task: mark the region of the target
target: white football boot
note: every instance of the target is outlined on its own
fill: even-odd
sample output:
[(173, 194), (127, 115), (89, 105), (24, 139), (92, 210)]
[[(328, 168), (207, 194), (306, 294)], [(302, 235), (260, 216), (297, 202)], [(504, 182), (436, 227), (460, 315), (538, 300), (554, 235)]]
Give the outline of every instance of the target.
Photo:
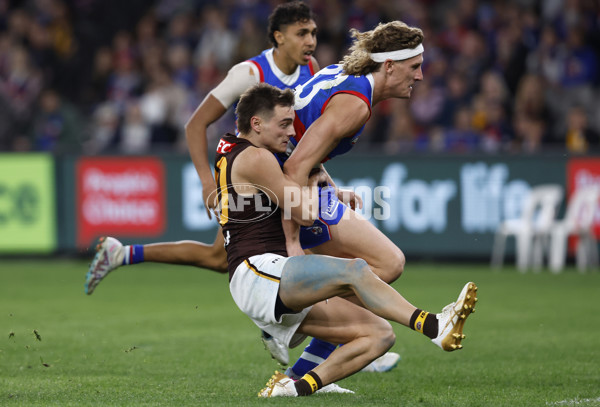
[(271, 357), (283, 366), (286, 366), (289, 362), (289, 356), (288, 347), (283, 343), (274, 337), (266, 338), (264, 334), (261, 334), (261, 339), (264, 345), (266, 350), (270, 353)]
[(294, 380), (282, 373), (275, 371), (275, 374), (270, 378), (265, 387), (258, 393), (258, 397), (264, 398), (275, 397), (297, 397), (298, 395), (295, 387)]
[(465, 337), (463, 330), (464, 324), (468, 316), (475, 311), (474, 307), (477, 300), (477, 287), (474, 282), (470, 282), (465, 285), (456, 301), (443, 308), (442, 312), (436, 315), (438, 322), (438, 336), (431, 341), (445, 351), (452, 351), (463, 348), (461, 342)]
[(361, 372), (375, 372), (379, 373), (383, 372), (387, 372), (391, 370), (396, 367), (400, 358), (400, 354), (393, 352), (388, 352), (373, 361), (362, 369)]
[(324, 386), (320, 389), (315, 392), (315, 394), (324, 393), (345, 393), (354, 394), (355, 392), (351, 390), (342, 387), (335, 383), (331, 383), (329, 384)]
[(85, 289), (86, 294), (91, 295), (96, 287), (104, 277), (113, 270), (122, 265), (125, 253), (124, 253), (122, 243), (113, 237), (101, 237), (96, 244), (96, 253), (94, 259), (90, 265), (89, 270), (86, 276)]

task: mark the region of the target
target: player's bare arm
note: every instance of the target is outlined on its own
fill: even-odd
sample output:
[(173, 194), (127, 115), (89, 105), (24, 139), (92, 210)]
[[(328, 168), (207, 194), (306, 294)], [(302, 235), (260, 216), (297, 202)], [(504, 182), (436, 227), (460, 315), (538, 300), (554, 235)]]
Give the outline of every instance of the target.
[(190, 155), (203, 186), (203, 192), (212, 193), (216, 187), (208, 157), (207, 127), (226, 113), (226, 108), (211, 94), (209, 93), (190, 118), (185, 127), (185, 133)]
[[(307, 188), (302, 188), (283, 173), (274, 155), (266, 149), (260, 148), (248, 148), (241, 153), (233, 164), (231, 177), (234, 184), (239, 183), (249, 183), (261, 188), (272, 200), (277, 201), (283, 210), (288, 209), (294, 221), (300, 225), (311, 226), (317, 216), (318, 205), (310, 205), (310, 190)], [(290, 198), (289, 194), (293, 189), (301, 193), (295, 197), (295, 204), (285, 207)]]
[(360, 98), (351, 94), (341, 93), (333, 97), (322, 114), (307, 130), (284, 166), (284, 172), (300, 185), (306, 185), (308, 181), (308, 176), (312, 168), (319, 164), (339, 143), (342, 138), (351, 136), (359, 130), (366, 122), (370, 115), (369, 106)]
[(243, 61), (231, 68), (223, 81), (208, 94), (185, 125), (185, 132), (191, 159), (195, 166), (203, 187), (203, 196), (209, 218), (211, 215), (210, 211), (214, 208), (214, 203), (207, 198), (216, 188), (216, 186), (208, 156), (207, 127), (227, 113), (227, 109), (238, 99), (245, 90), (259, 82), (258, 74), (252, 64)]

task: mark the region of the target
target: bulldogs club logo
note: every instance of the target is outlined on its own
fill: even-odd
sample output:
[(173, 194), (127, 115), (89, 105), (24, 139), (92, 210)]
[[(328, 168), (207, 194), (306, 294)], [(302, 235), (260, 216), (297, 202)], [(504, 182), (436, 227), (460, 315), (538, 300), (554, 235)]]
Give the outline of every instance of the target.
[(316, 225), (314, 226), (308, 227), (305, 229), (311, 232), (315, 235), (319, 235), (323, 233), (323, 230), (321, 226)]

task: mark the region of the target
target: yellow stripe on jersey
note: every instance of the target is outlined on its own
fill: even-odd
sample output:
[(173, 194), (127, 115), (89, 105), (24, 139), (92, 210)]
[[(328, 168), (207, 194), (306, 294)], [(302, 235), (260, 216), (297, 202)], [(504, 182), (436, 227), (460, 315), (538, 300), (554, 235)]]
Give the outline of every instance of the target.
[(226, 157), (222, 157), (217, 163), (217, 167), (219, 170), (218, 180), (218, 184), (220, 191), (220, 216), (219, 221), (220, 225), (226, 224), (228, 220), (228, 203), (229, 199), (227, 185), (227, 161)]
[(280, 282), (280, 278), (267, 274), (259, 270), (246, 259), (244, 262), (248, 268), (252, 270), (254, 273), (260, 277), (279, 283)]

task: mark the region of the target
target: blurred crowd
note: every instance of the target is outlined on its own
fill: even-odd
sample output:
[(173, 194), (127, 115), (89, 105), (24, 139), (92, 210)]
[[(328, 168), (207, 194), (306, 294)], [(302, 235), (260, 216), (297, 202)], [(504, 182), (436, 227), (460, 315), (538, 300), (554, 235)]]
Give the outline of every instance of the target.
[[(37, 151), (138, 154), (186, 151), (184, 125), (203, 98), (223, 79), (230, 67), (269, 48), (266, 37), (267, 17), (280, 0), (127, 0), (32, 0), (18, 1), (0, 0), (0, 151)], [(600, 151), (600, 2), (593, 0), (336, 0), (310, 1), (319, 28), (316, 57), (321, 67), (339, 62), (350, 44), (349, 29), (370, 30), (379, 23), (397, 19), (422, 28), (425, 34), (424, 80), (415, 86), (411, 100), (388, 100), (377, 105), (357, 148), (388, 154), (403, 152), (484, 152), (489, 153), (554, 151), (580, 153)], [(235, 127), (232, 113), (215, 123), (208, 132), (212, 142)]]

